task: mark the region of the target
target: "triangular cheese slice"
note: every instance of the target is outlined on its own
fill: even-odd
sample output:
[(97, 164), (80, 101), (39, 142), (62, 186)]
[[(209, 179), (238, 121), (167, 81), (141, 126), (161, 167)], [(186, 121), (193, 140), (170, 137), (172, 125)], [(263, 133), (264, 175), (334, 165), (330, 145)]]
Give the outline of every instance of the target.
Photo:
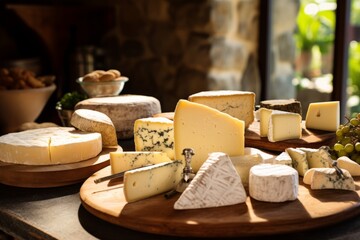
[(183, 209), (189, 209), (208, 208), (232, 205), (245, 202), (247, 196), (244, 188), (242, 184), (241, 179), (227, 154), (220, 152), (215, 152), (210, 154), (208, 158), (201, 167), (189, 185), (174, 204), (174, 209), (180, 210)]

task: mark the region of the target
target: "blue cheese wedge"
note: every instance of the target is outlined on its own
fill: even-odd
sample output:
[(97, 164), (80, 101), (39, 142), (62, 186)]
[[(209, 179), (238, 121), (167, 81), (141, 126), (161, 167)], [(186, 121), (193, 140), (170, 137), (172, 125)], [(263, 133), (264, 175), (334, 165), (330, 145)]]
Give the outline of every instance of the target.
[(285, 165), (275, 164), (260, 164), (255, 166), (250, 169), (249, 182), (249, 195), (253, 198), (260, 201), (271, 202), (282, 202), (296, 200), (298, 195), (299, 180), (299, 176), (297, 171), (291, 167)]
[(208, 208), (232, 205), (245, 202), (247, 196), (240, 177), (237, 173), (228, 155), (221, 152), (215, 152), (210, 154), (207, 160), (203, 164), (189, 185), (174, 204), (174, 209), (180, 210), (185, 209), (189, 209)]
[(288, 153), (287, 152), (283, 152), (277, 156), (273, 159), (273, 164), (279, 164), (286, 165), (292, 167), (292, 160)]
[(306, 153), (306, 157), (308, 162), (309, 168), (325, 168), (332, 167), (332, 163), (333, 161), (327, 150), (323, 148), (314, 149), (312, 148), (300, 148), (298, 149)]
[(112, 174), (127, 171), (132, 169), (160, 163), (163, 162), (170, 162), (171, 160), (166, 153), (162, 152), (149, 152), (127, 151), (125, 152), (110, 152), (110, 162)]
[(343, 169), (342, 170), (343, 173), (345, 177), (343, 178), (338, 175), (335, 168), (314, 168), (313, 174), (311, 178), (311, 189), (315, 190), (324, 189), (335, 189), (348, 190), (355, 191), (355, 184), (353, 179), (351, 175), (347, 170)]
[(159, 151), (167, 153), (170, 158), (174, 160), (174, 126), (173, 121), (163, 117), (151, 117), (147, 118), (142, 118), (135, 121), (134, 128), (134, 135), (135, 151)]
[(288, 148), (284, 150), (288, 153), (292, 160), (292, 165), (298, 172), (300, 176), (304, 176), (305, 172), (309, 169), (309, 167), (306, 154), (305, 152), (299, 149), (295, 148)]
[(165, 192), (175, 188), (181, 178), (183, 166), (181, 161), (173, 161), (169, 162), (165, 162), (153, 165), (127, 171), (124, 175), (124, 187), (123, 189), (125, 198), (128, 203), (133, 202), (148, 198)]

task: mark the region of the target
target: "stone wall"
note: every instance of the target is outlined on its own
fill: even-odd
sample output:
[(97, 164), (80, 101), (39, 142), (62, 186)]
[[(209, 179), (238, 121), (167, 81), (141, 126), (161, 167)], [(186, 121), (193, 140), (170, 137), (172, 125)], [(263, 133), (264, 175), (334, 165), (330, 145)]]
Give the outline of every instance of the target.
[[(102, 41), (102, 46), (106, 51), (108, 66), (119, 69), (130, 78), (124, 91), (130, 93), (149, 94), (158, 98), (162, 104), (163, 111), (173, 111), (178, 99), (187, 97), (191, 94), (205, 90), (226, 89), (254, 91), (259, 102), (260, 90), (260, 81), (258, 65), (258, 58), (259, 0), (148, 0), (120, 0), (117, 9), (117, 26)], [(283, 98), (294, 97), (295, 91), (292, 84), (295, 49), (293, 34), (296, 24), (296, 16), (298, 8), (298, 0), (274, 0), (271, 75), (272, 81), (270, 85), (272, 98)]]

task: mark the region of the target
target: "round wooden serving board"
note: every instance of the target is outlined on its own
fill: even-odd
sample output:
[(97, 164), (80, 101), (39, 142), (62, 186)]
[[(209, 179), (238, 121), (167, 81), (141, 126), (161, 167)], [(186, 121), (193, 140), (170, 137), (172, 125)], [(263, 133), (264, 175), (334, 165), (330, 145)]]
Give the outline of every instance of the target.
[(223, 207), (192, 210), (174, 210), (173, 205), (180, 195), (176, 195), (170, 199), (166, 199), (163, 194), (133, 203), (127, 203), (124, 196), (122, 178), (95, 184), (94, 179), (109, 175), (111, 170), (110, 165), (89, 177), (83, 184), (80, 190), (80, 195), (83, 206), (92, 214), (108, 222), (127, 228), (143, 232), (173, 236), (196, 237), (242, 237), (284, 233), (310, 229), (335, 223), (352, 217), (360, 213), (360, 178), (356, 179), (356, 191), (334, 190), (311, 190), (300, 181), (298, 200), (280, 203), (260, 202), (248, 197), (245, 203)]
[(119, 145), (117, 148), (104, 148), (100, 154), (93, 158), (76, 163), (53, 165), (25, 165), (4, 163), (0, 161), (0, 183), (17, 187), (40, 188), (64, 186), (80, 182), (86, 179), (95, 172), (109, 165), (109, 153), (115, 151), (122, 151), (122, 149)]
[(302, 138), (276, 142), (269, 142), (267, 137), (260, 137), (260, 124), (258, 121), (254, 121), (245, 132), (245, 145), (248, 147), (260, 148), (265, 150), (281, 152), (290, 147), (303, 147), (318, 148), (322, 146), (328, 146), (335, 142), (335, 132), (330, 132), (317, 130), (307, 129), (305, 127), (305, 121), (302, 122)]

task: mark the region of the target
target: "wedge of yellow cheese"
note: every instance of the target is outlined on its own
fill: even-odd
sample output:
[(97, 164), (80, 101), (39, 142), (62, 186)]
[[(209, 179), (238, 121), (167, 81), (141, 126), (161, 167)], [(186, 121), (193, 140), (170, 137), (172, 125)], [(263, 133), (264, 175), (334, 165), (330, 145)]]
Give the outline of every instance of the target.
[(328, 102), (324, 102), (310, 103), (307, 111), (305, 124), (306, 128), (313, 129), (328, 131), (335, 131), (338, 129), (340, 122), (340, 105), (339, 101), (330, 101)]
[(175, 108), (174, 123), (175, 159), (179, 160), (183, 160), (182, 151), (186, 148), (192, 148), (196, 154), (192, 158), (191, 166), (196, 173), (208, 157), (209, 153), (214, 152), (223, 152), (231, 156), (244, 155), (244, 132), (245, 126), (244, 121), (238, 119), (207, 106), (185, 100), (180, 100)]

